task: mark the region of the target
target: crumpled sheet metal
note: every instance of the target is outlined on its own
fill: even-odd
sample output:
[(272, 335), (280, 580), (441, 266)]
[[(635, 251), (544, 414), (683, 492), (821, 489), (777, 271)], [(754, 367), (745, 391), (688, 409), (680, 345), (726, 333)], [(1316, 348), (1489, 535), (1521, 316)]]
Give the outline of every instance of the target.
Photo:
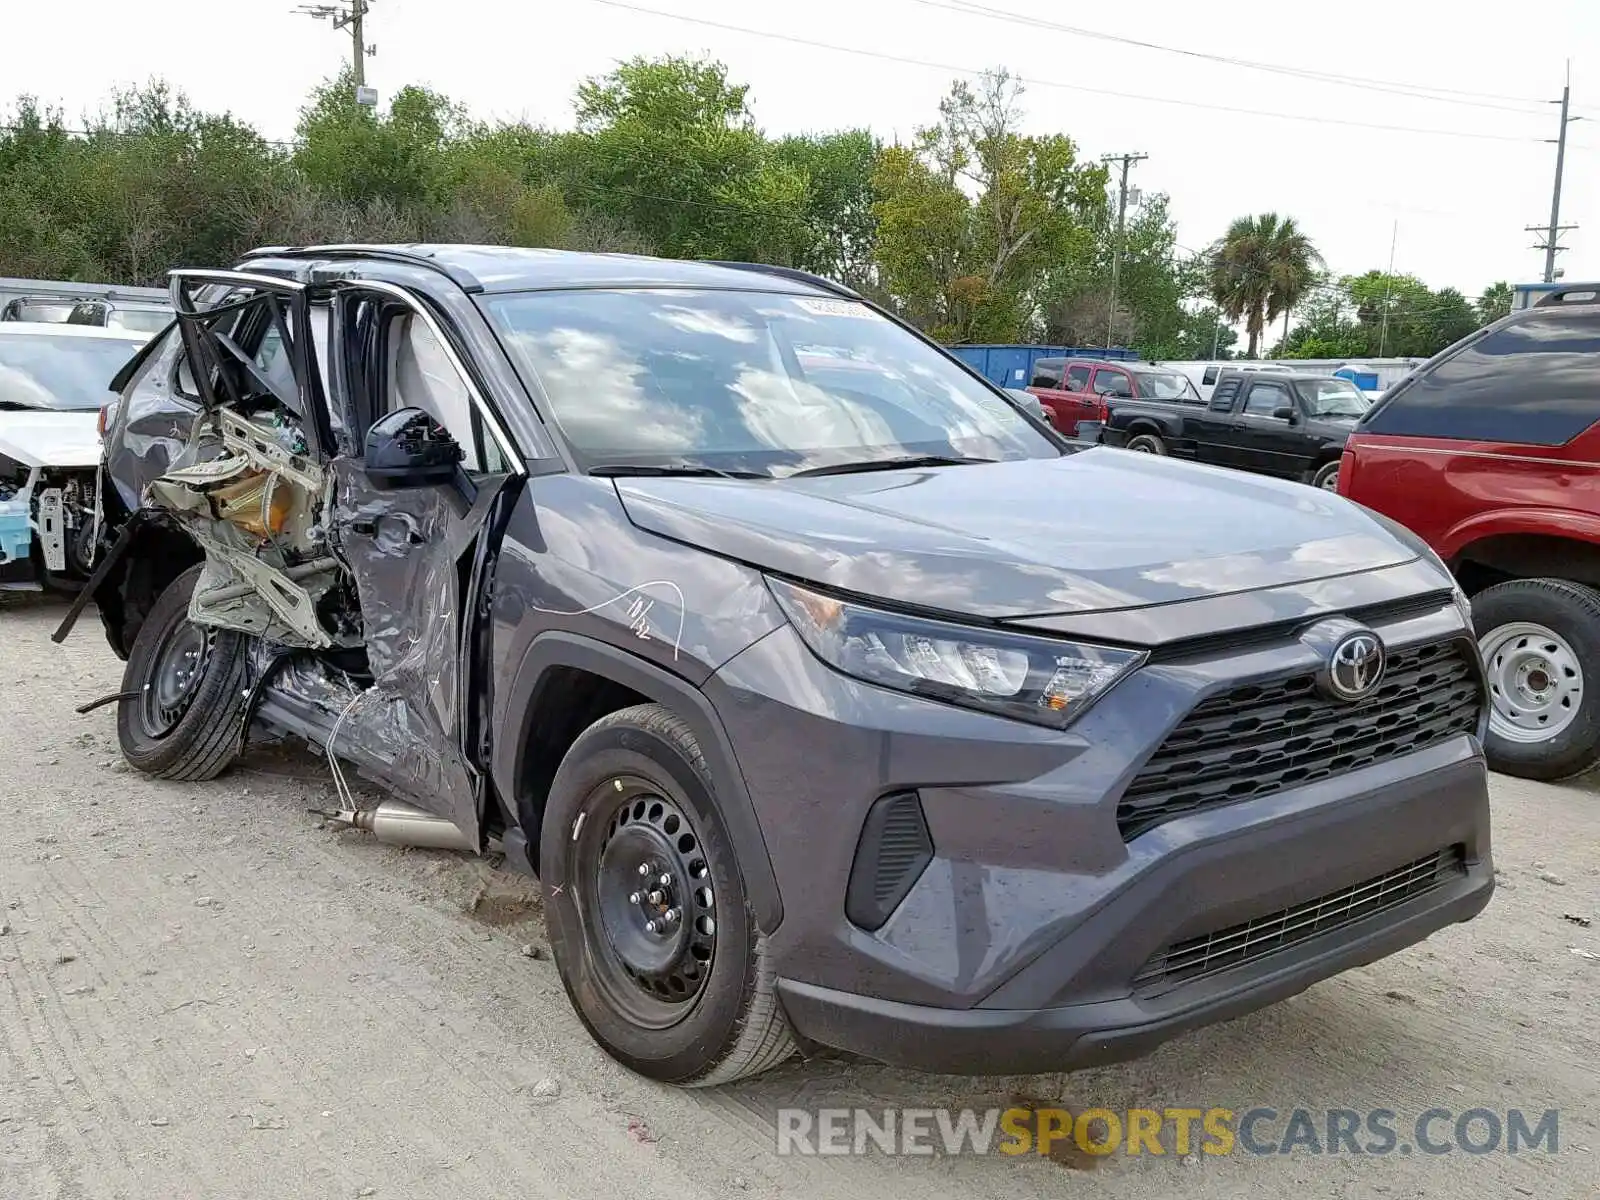
[[(368, 484), (358, 462), (340, 458), (329, 465), (335, 480), (334, 519), (343, 556), (357, 578), (373, 692), (352, 709), (345, 722), (393, 752), (393, 761), (406, 789), (424, 801), (433, 796), (433, 809), (470, 832), (476, 827), (476, 811), (458, 811), (461, 803), (475, 796), (471, 776), (456, 744), (459, 628), (455, 581), (461, 541), (461, 502), (444, 488), (376, 494)], [(372, 533), (356, 533), (351, 527), (365, 525)]]

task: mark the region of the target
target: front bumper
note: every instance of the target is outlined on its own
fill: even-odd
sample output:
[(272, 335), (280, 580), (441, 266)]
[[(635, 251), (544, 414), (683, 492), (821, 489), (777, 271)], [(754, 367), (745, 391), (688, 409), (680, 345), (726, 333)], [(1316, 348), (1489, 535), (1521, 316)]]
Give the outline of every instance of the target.
[[(784, 921), (767, 935), (786, 1009), (803, 1038), (897, 1064), (937, 1071), (1039, 1071), (1135, 1056), (1176, 1033), (1269, 1004), (1340, 971), (1388, 955), (1482, 909), (1493, 891), (1486, 773), (1478, 740), (1469, 733), (1331, 777), (1183, 815), (1125, 839), (1116, 820), (1116, 798), (1198, 699), (1245, 679), (1305, 668), (1306, 646), (1252, 642), (1236, 651), (1154, 664), (1126, 680), (1065, 734), (859, 685), (823, 667), (782, 628), (724, 666), (706, 685), (730, 737), (759, 816), (783, 900)], [(1333, 897), (1427, 856), (1449, 853), (1454, 872), (1369, 914), (1365, 908), (1286, 946), (1193, 976), (1148, 979), (1149, 965), (1179, 946)], [(932, 842), (929, 860), (880, 928), (863, 928), (844, 915), (865, 816), (879, 796), (915, 793)], [(1465, 631), (1453, 604), (1375, 624), (1391, 646), (1458, 637)]]
[[(1489, 903), (1494, 887), (1493, 863), (1485, 848), (1454, 878), (1410, 900), (1245, 963), (1160, 992), (1134, 989), (1112, 998), (1034, 1008), (984, 1006), (962, 1009), (900, 1003), (781, 978), (779, 986), (785, 1008), (798, 1033), (815, 1042), (902, 1067), (951, 1074), (1031, 1073), (1092, 1066), (1139, 1057), (1179, 1034), (1245, 1014), (1296, 994), (1319, 981), (1409, 947), (1443, 927), (1473, 918)], [(1144, 939), (1143, 925), (1163, 922), (1163, 895), (1183, 892), (1185, 882), (1205, 872), (1204, 860), (1226, 861), (1240, 884), (1234, 894), (1255, 890), (1249, 879), (1268, 859), (1280, 861), (1291, 848), (1257, 836), (1244, 836), (1191, 863), (1183, 856), (1120, 899), (1118, 913), (1092, 918), (1024, 970), (1002, 993), (1025, 994), (1029, 989), (1066, 983), (1109, 942)], [(1488, 814), (1472, 817), (1469, 800), (1482, 767), (1444, 769), (1433, 782), (1414, 785), (1410, 802), (1385, 813), (1407, 827), (1386, 825), (1370, 863), (1390, 861), (1396, 856), (1392, 833), (1412, 842), (1471, 836)], [(1342, 836), (1336, 827), (1317, 822), (1299, 832), (1297, 863), (1307, 866), (1318, 838)], [(1429, 812), (1441, 801), (1468, 819), (1430, 833)], [(1333, 877), (1373, 870), (1352, 861), (1338, 868)], [(1263, 913), (1276, 903), (1268, 892), (1254, 902)]]

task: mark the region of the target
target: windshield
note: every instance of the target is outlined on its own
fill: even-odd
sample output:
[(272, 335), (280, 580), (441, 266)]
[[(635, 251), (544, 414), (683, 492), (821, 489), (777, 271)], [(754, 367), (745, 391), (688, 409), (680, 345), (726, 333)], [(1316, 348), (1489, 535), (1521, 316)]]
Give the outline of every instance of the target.
[(15, 305), (8, 310), (11, 319), (43, 323), (67, 323), (75, 306), (70, 302), (53, 303), (48, 301), (34, 302), (25, 301)]
[(489, 297), (483, 302), (522, 372), (543, 391), (555, 419), (584, 466), (691, 464), (774, 475), (812, 468), (913, 456), (992, 459), (1051, 458), (1062, 453), (1003, 397), (966, 373), (961, 367), (863, 304), (841, 299), (754, 292), (640, 289), (520, 293)]
[(1306, 404), (1308, 415), (1316, 417), (1342, 416), (1357, 417), (1363, 416), (1370, 406), (1370, 400), (1351, 382), (1338, 377), (1325, 380), (1299, 383), (1298, 387)]
[(1178, 373), (1136, 372), (1137, 388), (1141, 398), (1151, 399), (1200, 401), (1200, 397), (1188, 376)]
[(10, 334), (0, 336), (0, 409), (17, 408), (69, 411), (95, 410), (110, 399), (109, 382), (140, 346), (127, 338), (50, 336), (45, 334)]

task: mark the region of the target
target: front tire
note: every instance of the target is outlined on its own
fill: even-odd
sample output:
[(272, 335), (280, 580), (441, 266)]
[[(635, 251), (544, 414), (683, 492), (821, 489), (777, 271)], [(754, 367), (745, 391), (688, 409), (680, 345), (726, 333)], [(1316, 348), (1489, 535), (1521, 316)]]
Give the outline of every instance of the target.
[(1479, 592), (1472, 601), (1473, 616), (1490, 688), (1491, 712), (1485, 751), (1492, 769), (1515, 776), (1551, 782), (1581, 774), (1600, 762), (1600, 679), (1592, 678), (1600, 668), (1600, 591), (1560, 579), (1529, 579), (1502, 583)]
[(718, 811), (709, 770), (689, 726), (662, 705), (645, 704), (610, 714), (583, 731), (566, 755), (552, 783), (540, 829), (540, 876), (546, 885), (546, 915), (554, 962), (581, 1021), (604, 1050), (628, 1068), (655, 1080), (686, 1086), (712, 1086), (759, 1073), (791, 1057), (796, 1043), (777, 998), (775, 972), (749, 906), (733, 845)]
[(1141, 433), (1129, 439), (1125, 448), (1135, 452), (1164, 456), (1168, 453), (1166, 445), (1161, 437), (1155, 434)]
[(119, 742), (125, 759), (138, 770), (159, 778), (194, 781), (214, 778), (230, 766), (239, 752), (244, 700), (247, 637), (237, 632), (197, 626), (188, 619), (189, 602), (203, 567), (196, 565), (177, 577), (155, 601), (130, 651), (123, 676), (123, 691), (135, 694), (119, 703), (117, 721)]

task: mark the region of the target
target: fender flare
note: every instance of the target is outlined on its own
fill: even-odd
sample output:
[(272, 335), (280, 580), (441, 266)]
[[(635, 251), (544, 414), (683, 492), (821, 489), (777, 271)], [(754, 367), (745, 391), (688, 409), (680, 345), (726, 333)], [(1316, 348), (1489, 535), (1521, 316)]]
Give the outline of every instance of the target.
[(1472, 516), (1449, 529), (1440, 539), (1436, 549), (1445, 561), (1454, 564), (1471, 545), (1486, 538), (1511, 535), (1543, 536), (1600, 545), (1600, 517), (1565, 509), (1559, 510), (1529, 507), (1498, 509)]
[[(540, 680), (551, 668), (575, 668), (615, 681), (670, 709), (690, 725), (711, 773), (717, 802), (737, 854), (750, 906), (763, 933), (771, 936), (782, 920), (782, 905), (773, 868), (749, 790), (722, 722), (704, 693), (685, 680), (645, 660), (603, 642), (562, 631), (549, 631), (534, 638), (512, 677), (506, 696), (504, 728), (520, 730)], [(490, 769), (497, 792), (520, 811), (509, 815), (521, 822), (521, 798), (517, 782), (523, 775), (527, 740), (520, 736), (496, 738)], [(526, 846), (536, 844), (539, 830), (523, 831)]]

